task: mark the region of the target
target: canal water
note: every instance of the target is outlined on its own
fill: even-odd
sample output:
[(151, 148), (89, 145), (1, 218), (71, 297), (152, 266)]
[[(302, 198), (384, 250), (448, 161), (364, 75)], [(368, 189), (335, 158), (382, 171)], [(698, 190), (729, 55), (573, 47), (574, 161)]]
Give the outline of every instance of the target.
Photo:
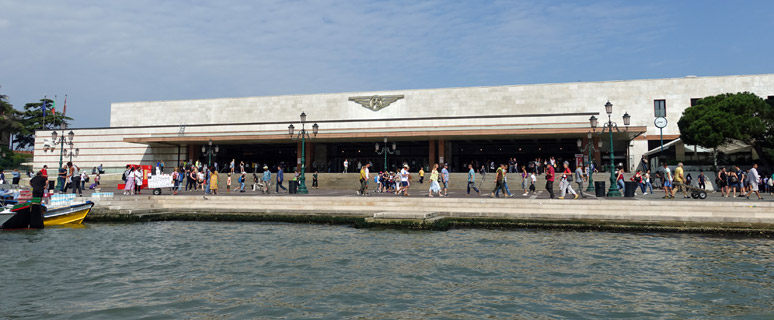
[(374, 319), (525, 318), (702, 318), (713, 319), (733, 317), (771, 319), (774, 315), (774, 240), (696, 235), (549, 231), (541, 230), (457, 230), (434, 232), (357, 229), (341, 226), (265, 223), (158, 222), (130, 224), (90, 224), (81, 228), (55, 228), (38, 231), (0, 232), (0, 317), (32, 319), (158, 319), (351, 318)]

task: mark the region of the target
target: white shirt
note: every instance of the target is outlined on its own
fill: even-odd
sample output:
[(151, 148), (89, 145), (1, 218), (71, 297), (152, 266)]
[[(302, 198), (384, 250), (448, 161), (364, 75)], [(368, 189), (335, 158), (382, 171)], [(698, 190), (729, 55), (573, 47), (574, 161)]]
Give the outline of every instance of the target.
[(665, 179), (668, 179), (671, 183), (672, 179), (673, 181), (671, 171), (668, 167), (664, 169), (665, 173)]
[(403, 169), (401, 169), (401, 171), (400, 178), (401, 182), (407, 182), (408, 180), (408, 176), (409, 174), (407, 170)]
[(365, 178), (367, 181), (370, 177), (370, 171), (368, 167), (367, 167), (363, 170), (365, 170)]
[(536, 182), (536, 177), (534, 173), (533, 172), (530, 176), (530, 178), (533, 183)]

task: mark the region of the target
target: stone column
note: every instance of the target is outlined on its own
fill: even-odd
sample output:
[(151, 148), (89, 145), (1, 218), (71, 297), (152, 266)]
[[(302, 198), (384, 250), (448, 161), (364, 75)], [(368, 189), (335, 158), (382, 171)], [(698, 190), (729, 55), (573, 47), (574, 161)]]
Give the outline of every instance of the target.
[(314, 143), (307, 141), (305, 150), (306, 154), (305, 159), (305, 165), (306, 171), (308, 171), (312, 170), (311, 168), (311, 164), (313, 159), (314, 153)]
[(429, 140), (429, 170), (432, 170), (433, 165), (437, 162), (436, 155), (436, 140)]
[(442, 167), (444, 162), (446, 161), (445, 154), (445, 147), (446, 141), (443, 139), (439, 139), (438, 142), (438, 159), (439, 167)]

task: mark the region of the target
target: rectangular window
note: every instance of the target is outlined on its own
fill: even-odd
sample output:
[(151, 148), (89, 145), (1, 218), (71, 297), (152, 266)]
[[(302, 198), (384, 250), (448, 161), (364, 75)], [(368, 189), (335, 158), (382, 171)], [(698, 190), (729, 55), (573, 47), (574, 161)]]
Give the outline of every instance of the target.
[(665, 100), (661, 99), (662, 100), (654, 100), (654, 109), (655, 117), (666, 117), (666, 104)]
[(697, 104), (700, 99), (698, 98), (694, 98), (690, 99), (690, 106), (694, 106), (697, 105)]

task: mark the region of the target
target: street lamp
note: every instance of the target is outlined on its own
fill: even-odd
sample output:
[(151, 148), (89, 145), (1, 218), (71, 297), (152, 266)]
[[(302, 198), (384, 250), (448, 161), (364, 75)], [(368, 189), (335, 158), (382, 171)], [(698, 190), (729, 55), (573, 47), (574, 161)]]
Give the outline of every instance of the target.
[[(607, 194), (608, 197), (620, 197), (621, 194), (617, 186), (615, 174), (615, 162), (612, 130), (614, 129), (618, 132), (622, 132), (618, 128), (617, 123), (611, 121), (611, 116), (613, 109), (613, 105), (608, 101), (605, 105), (605, 110), (609, 118), (607, 123), (603, 123), (602, 129), (600, 133), (604, 133), (605, 129), (609, 132), (610, 146), (610, 178), (611, 184)], [(622, 118), (625, 126), (626, 126), (625, 131), (628, 131), (628, 127), (630, 123), (631, 116), (626, 111)], [(593, 116), (589, 119), (592, 130), (594, 132), (598, 124), (595, 116)]]
[(203, 154), (206, 154), (208, 157), (208, 167), (211, 166), (212, 158), (213, 155), (217, 156), (217, 154), (219, 151), (219, 146), (216, 145), (213, 149), (212, 142), (211, 138), (208, 143), (209, 149), (203, 145), (201, 149)]
[(307, 116), (303, 110), (300, 116), (300, 121), (302, 125), (302, 128), (294, 138), (294, 131), (295, 127), (292, 123), (288, 127), (288, 133), (292, 140), (301, 140), (302, 149), (301, 152), (301, 168), (300, 175), (298, 179), (298, 187), (297, 194), (307, 194), (308, 192), (305, 183), (305, 139), (311, 139), (317, 135), (319, 130), (319, 127), (317, 123), (313, 124), (312, 128), (312, 132), (313, 136), (310, 136), (305, 129), (305, 125), (307, 118)]
[[(69, 150), (68, 154), (70, 158), (70, 161), (72, 161), (73, 152), (72, 151), (74, 144), (73, 145), (74, 133), (72, 130), (67, 134), (67, 139), (65, 139), (64, 132), (64, 127), (62, 130), (62, 135), (60, 138), (59, 134), (55, 131), (52, 132), (52, 143), (55, 147), (56, 143), (60, 144), (60, 155), (58, 173), (65, 169), (63, 169), (64, 145), (67, 144), (69, 145)], [(64, 178), (60, 175), (58, 175), (57, 182), (57, 188), (61, 191), (65, 184)], [(79, 152), (79, 149), (76, 149), (76, 157)], [(56, 139), (59, 138), (59, 141)]]
[[(581, 152), (586, 152), (588, 149), (588, 161), (587, 165), (588, 175), (588, 186), (586, 191), (591, 193), (595, 192), (595, 188), (592, 177), (594, 168), (593, 167), (592, 157), (592, 153), (600, 150), (603, 142), (599, 141), (597, 147), (594, 146), (592, 138), (592, 133), (590, 130), (587, 134), (587, 138), (588, 144), (584, 147), (582, 147), (582, 140), (580, 139), (577, 140), (577, 145)], [(592, 120), (596, 122), (596, 117)]]
[(383, 140), (384, 144), (384, 145), (380, 151), (380, 147), (379, 142), (375, 143), (375, 152), (379, 155), (385, 154), (384, 155), (384, 171), (387, 171), (388, 166), (387, 165), (387, 155), (390, 154), (394, 154), (396, 149), (396, 144), (394, 141), (392, 144), (392, 148), (389, 147), (387, 141), (388, 141), (386, 136)]

